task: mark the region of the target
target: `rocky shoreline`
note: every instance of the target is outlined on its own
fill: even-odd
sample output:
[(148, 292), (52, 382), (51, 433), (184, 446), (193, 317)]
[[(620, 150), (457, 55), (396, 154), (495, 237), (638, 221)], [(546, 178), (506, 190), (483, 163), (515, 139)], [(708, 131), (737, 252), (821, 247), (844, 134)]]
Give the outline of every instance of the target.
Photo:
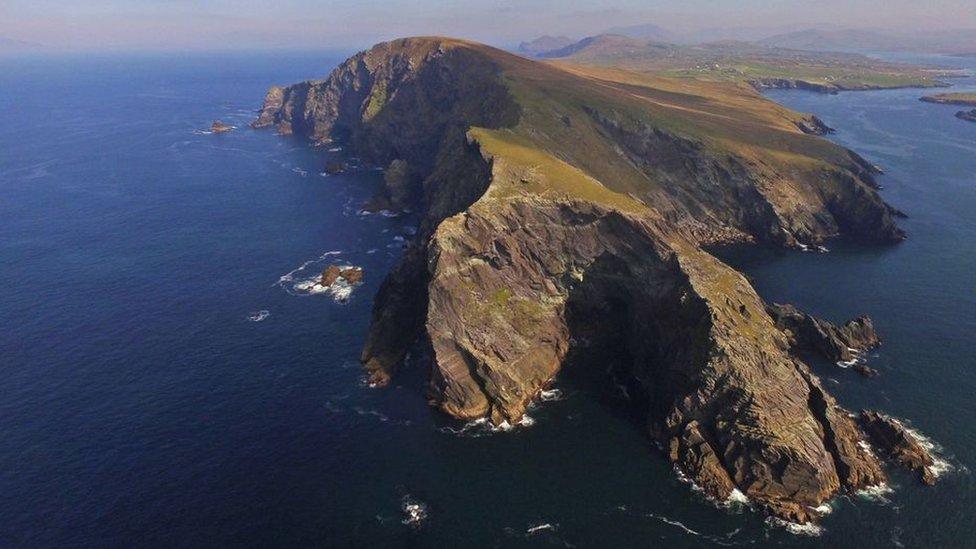
[(960, 111), (955, 114), (956, 117), (966, 121), (976, 122), (976, 109), (968, 111)]
[(705, 251), (704, 246), (741, 241), (793, 248), (815, 246), (840, 233), (874, 244), (896, 243), (905, 237), (893, 220), (899, 214), (877, 195), (876, 169), (854, 153), (808, 134), (828, 131), (821, 121), (772, 107), (759, 93), (733, 85), (701, 84), (720, 112), (708, 117), (660, 102), (657, 88), (597, 79), (469, 42), (439, 38), (413, 38), (380, 44), (347, 60), (326, 79), (270, 89), (254, 127), (270, 127), (317, 142), (335, 141), (373, 165), (387, 166), (385, 184), (375, 202), (387, 208), (418, 211), (421, 226), (376, 296), (371, 330), (361, 358), (373, 384), (386, 385), (409, 351), (420, 345), (430, 354), (429, 401), (450, 416), (515, 425), (542, 389), (557, 375), (579, 334), (625, 355), (627, 381), (647, 396), (646, 431), (681, 472), (718, 500), (739, 492), (777, 518), (803, 523), (819, 519), (819, 506), (832, 497), (882, 483), (886, 477), (861, 425), (826, 392), (799, 354), (810, 350), (840, 362), (880, 342), (869, 319), (862, 317), (839, 327), (783, 305), (766, 305), (743, 276)]
[(919, 99), (921, 101), (931, 103), (952, 105), (969, 106), (976, 106), (976, 94), (947, 93), (928, 96), (924, 96)]

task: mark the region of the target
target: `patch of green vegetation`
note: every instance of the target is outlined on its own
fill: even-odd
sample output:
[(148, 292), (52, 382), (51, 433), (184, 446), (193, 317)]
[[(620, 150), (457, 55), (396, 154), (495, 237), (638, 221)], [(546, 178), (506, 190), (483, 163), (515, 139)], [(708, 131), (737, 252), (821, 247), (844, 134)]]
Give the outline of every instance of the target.
[(374, 84), (364, 113), (364, 120), (369, 121), (378, 114), (385, 106), (388, 99), (387, 94), (387, 86), (385, 80), (380, 80)]
[(492, 302), (497, 306), (506, 306), (512, 297), (512, 293), (510, 289), (506, 288), (503, 288), (498, 290), (493, 294), (492, 298)]

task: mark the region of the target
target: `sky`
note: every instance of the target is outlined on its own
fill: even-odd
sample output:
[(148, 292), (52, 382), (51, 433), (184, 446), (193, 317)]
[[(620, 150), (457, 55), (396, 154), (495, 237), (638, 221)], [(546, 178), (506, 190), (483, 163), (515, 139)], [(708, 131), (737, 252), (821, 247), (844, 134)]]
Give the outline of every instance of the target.
[(748, 27), (760, 34), (816, 27), (862, 27), (907, 29), (976, 28), (976, 0), (629, 0), (609, 1), (585, 0), (219, 0), (0, 0), (0, 39), (38, 43), (53, 48), (79, 51), (123, 49), (166, 50), (293, 48), (360, 48), (395, 37), (434, 34), (467, 38), (505, 47), (544, 34), (563, 34), (578, 38), (597, 33), (609, 27), (650, 23), (682, 32), (713, 28)]

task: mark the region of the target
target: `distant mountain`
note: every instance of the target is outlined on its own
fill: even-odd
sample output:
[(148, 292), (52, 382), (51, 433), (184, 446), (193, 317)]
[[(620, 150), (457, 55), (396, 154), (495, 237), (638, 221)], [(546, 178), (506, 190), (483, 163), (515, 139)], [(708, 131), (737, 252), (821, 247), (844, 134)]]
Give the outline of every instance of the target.
[(670, 42), (675, 41), (676, 35), (672, 32), (654, 24), (641, 24), (639, 25), (616, 27), (605, 30), (602, 34), (620, 35), (638, 39), (651, 40), (661, 42)]
[(963, 53), (976, 52), (976, 29), (952, 29), (936, 31), (895, 31), (875, 29), (848, 29), (832, 30), (808, 29), (800, 31), (779, 34), (760, 40), (761, 43), (772, 46), (818, 51), (907, 51), (941, 53)]
[(13, 39), (4, 37), (0, 37), (0, 53), (29, 51), (41, 49), (45, 46), (35, 43)]
[(538, 56), (546, 52), (562, 48), (575, 43), (574, 39), (564, 36), (555, 36), (545, 35), (530, 41), (520, 43), (517, 50), (519, 53), (530, 56)]

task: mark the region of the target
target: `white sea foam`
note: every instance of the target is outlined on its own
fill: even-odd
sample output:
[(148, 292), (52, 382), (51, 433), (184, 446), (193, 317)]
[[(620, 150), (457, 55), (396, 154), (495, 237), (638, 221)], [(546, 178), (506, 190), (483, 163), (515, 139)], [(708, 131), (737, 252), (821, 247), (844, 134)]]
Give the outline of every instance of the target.
[[(336, 302), (346, 302), (350, 298), (355, 287), (362, 283), (351, 284), (341, 276), (330, 285), (322, 285), (321, 280), (321, 274), (320, 267), (330, 256), (339, 255), (342, 251), (331, 251), (323, 254), (312, 260), (307, 261), (297, 268), (280, 277), (275, 286), (279, 286), (292, 295), (304, 296), (326, 294), (331, 295)], [(341, 270), (361, 268), (346, 264), (337, 264)]]
[(886, 483), (883, 482), (876, 485), (866, 487), (856, 492), (856, 495), (861, 498), (867, 500), (882, 503), (889, 503), (887, 496), (895, 491)]
[(658, 515), (652, 514), (648, 514), (647, 516), (658, 520), (666, 524), (679, 528), (685, 532), (692, 535), (697, 536), (702, 536), (703, 534), (692, 529), (687, 526), (681, 522), (670, 518)]
[(770, 525), (783, 528), (791, 534), (815, 537), (822, 535), (824, 529), (820, 526), (811, 522), (800, 524), (773, 517), (769, 517), (765, 520)]
[(920, 445), (928, 451), (933, 460), (933, 464), (926, 468), (933, 476), (937, 478), (943, 474), (954, 469), (953, 465), (943, 458), (940, 454), (943, 450), (943, 448), (918, 430), (909, 427), (903, 424), (907, 432), (916, 438)]
[(401, 508), (405, 516), (401, 523), (418, 529), (428, 517), (428, 510), (426, 505), (409, 495), (403, 496)]
[(817, 507), (810, 508), (815, 512), (822, 516), (828, 515), (833, 511), (832, 507), (828, 503), (824, 503)]
[(533, 535), (543, 531), (556, 531), (557, 527), (549, 523), (542, 523), (537, 525), (531, 526), (526, 530), (526, 535)]
[(311, 260), (306, 261), (296, 268), (282, 276), (279, 279), (273, 286), (279, 286), (285, 283), (292, 281), (297, 273), (300, 273), (314, 264), (322, 262), (331, 256), (341, 255), (342, 251), (335, 250), (325, 252), (319, 256)]
[(337, 146), (329, 149), (328, 148), (328, 152), (339, 152), (343, 149), (341, 148), (343, 147)]
[(257, 311), (254, 311), (248, 314), (247, 320), (253, 322), (260, 322), (264, 320), (270, 316), (270, 312), (267, 310), (261, 310)]
[(297, 167), (292, 167), (291, 171), (300, 175), (305, 178), (308, 174), (308, 172), (307, 171), (301, 168)]
[(542, 390), (539, 394), (539, 399), (544, 402), (549, 402), (561, 400), (565, 397), (562, 392), (562, 390), (553, 388), (555, 389)]
[(439, 429), (442, 432), (449, 433), (456, 436), (476, 438), (502, 432), (510, 432), (518, 428), (529, 428), (535, 424), (535, 419), (525, 413), (520, 420), (513, 425), (507, 421), (503, 421), (497, 426), (492, 424), (488, 418), (479, 418), (466, 422), (461, 428), (457, 428), (446, 426)]
[(726, 501), (726, 504), (731, 505), (735, 504), (742, 505), (749, 505), (750, 501), (748, 497), (737, 488), (733, 488), (733, 489)]

